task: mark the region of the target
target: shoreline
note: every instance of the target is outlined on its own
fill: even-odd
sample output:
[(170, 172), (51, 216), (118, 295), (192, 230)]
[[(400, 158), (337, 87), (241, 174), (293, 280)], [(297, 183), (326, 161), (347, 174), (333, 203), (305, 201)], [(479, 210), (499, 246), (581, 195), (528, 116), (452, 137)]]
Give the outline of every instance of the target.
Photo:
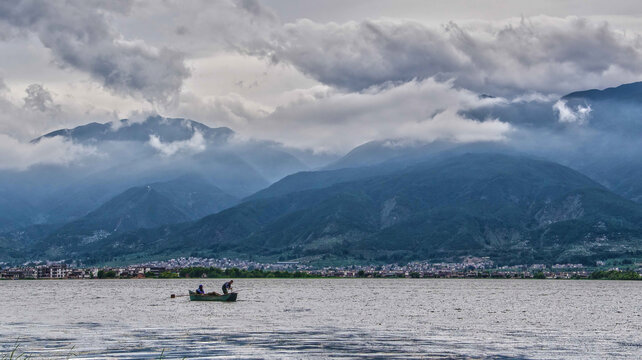
[(334, 278), (415, 279), (437, 278), (452, 279), (533, 279), (620, 280), (642, 280), (642, 267), (633, 266), (619, 267), (582, 267), (575, 265), (552, 267), (540, 266), (527, 269), (501, 267), (493, 268), (455, 267), (442, 264), (422, 267), (416, 266), (400, 266), (395, 264), (385, 267), (378, 266), (341, 268), (302, 268), (296, 265), (290, 267), (278, 269), (203, 266), (167, 267), (138, 265), (126, 267), (85, 268), (70, 266), (63, 264), (54, 264), (32, 267), (26, 266), (0, 269), (0, 280), (68, 279), (72, 280), (91, 279), (207, 279), (278, 278), (289, 279), (312, 278)]
[(136, 278), (137, 277), (129, 278), (28, 278), (14, 279), (0, 278), (0, 281), (93, 281), (106, 281), (115, 280), (119, 281), (130, 280), (199, 280), (203, 281), (225, 279), (241, 280), (245, 279), (252, 280), (306, 280), (329, 279), (366, 280), (459, 280), (534, 280), (577, 281), (642, 281), (642, 277), (637, 279), (620, 279), (598, 278), (564, 278), (560, 277), (542, 278), (544, 279), (529, 277), (522, 278), (520, 277), (422, 277), (418, 278), (406, 277), (401, 278), (393, 277), (346, 277), (330, 276), (322, 277), (303, 277), (299, 278), (289, 277), (248, 277), (236, 278), (232, 277), (210, 278), (156, 278), (152, 277)]

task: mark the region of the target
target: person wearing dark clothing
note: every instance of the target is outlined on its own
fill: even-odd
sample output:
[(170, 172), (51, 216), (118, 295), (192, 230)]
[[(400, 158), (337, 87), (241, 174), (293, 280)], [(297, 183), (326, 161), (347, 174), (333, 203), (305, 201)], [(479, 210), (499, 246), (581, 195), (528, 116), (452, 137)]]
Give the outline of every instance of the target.
[(231, 292), (232, 290), (232, 286), (233, 280), (228, 281), (230, 282), (225, 282), (222, 287), (223, 294), (227, 294), (229, 289)]
[(204, 295), (205, 294), (202, 283), (197, 289), (196, 292), (198, 294)]

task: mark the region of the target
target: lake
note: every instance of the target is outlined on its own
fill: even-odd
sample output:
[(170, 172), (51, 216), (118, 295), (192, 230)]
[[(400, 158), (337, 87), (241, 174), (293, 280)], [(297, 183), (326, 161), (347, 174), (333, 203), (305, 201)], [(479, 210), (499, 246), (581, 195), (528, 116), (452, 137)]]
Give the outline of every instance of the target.
[(612, 281), (449, 279), (236, 279), (234, 288), (240, 292), (237, 303), (192, 302), (186, 297), (170, 298), (170, 294), (185, 294), (202, 283), (207, 291), (219, 291), (224, 279), (141, 280), (70, 280), (0, 281), (0, 359), (18, 343), (19, 349), (34, 357), (86, 359), (102, 358), (119, 359), (165, 358), (364, 358), (399, 359), (420, 358), (567, 359), (642, 358), (642, 282)]

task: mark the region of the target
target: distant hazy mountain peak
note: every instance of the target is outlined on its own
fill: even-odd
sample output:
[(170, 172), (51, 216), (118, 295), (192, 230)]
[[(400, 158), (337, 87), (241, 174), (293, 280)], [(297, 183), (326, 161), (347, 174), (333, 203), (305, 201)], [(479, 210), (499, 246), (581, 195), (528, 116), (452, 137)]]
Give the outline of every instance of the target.
[(212, 128), (199, 122), (182, 118), (167, 118), (156, 115), (147, 117), (144, 121), (140, 122), (123, 119), (114, 122), (100, 123), (93, 122), (70, 129), (62, 129), (50, 132), (32, 141), (37, 142), (44, 137), (62, 136), (76, 142), (124, 141), (132, 141), (145, 142), (149, 140), (150, 136), (156, 136), (161, 142), (170, 142), (188, 140), (198, 131), (206, 140), (214, 142), (226, 142), (235, 132), (227, 127)]
[(563, 100), (580, 99), (591, 100), (595, 101), (600, 100), (608, 100), (629, 101), (642, 102), (642, 82), (634, 82), (601, 90), (597, 89), (593, 89), (582, 91), (573, 92), (562, 97)]

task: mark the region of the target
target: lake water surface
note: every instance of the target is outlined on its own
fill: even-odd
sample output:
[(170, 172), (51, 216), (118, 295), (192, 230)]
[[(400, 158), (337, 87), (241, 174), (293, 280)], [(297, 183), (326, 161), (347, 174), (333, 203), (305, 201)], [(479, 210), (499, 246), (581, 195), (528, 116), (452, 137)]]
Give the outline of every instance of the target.
[(442, 358), (604, 359), (609, 358), (642, 359), (642, 282), (607, 281), (388, 279), (235, 279), (235, 289), (240, 290), (237, 303), (191, 302), (185, 297), (170, 298), (170, 293), (183, 294), (203, 283), (206, 291), (219, 290), (224, 279), (182, 280), (86, 280), (0, 281), (0, 358), (18, 343), (18, 349), (38, 358), (99, 358), (122, 359), (163, 358), (379, 358), (383, 359)]

